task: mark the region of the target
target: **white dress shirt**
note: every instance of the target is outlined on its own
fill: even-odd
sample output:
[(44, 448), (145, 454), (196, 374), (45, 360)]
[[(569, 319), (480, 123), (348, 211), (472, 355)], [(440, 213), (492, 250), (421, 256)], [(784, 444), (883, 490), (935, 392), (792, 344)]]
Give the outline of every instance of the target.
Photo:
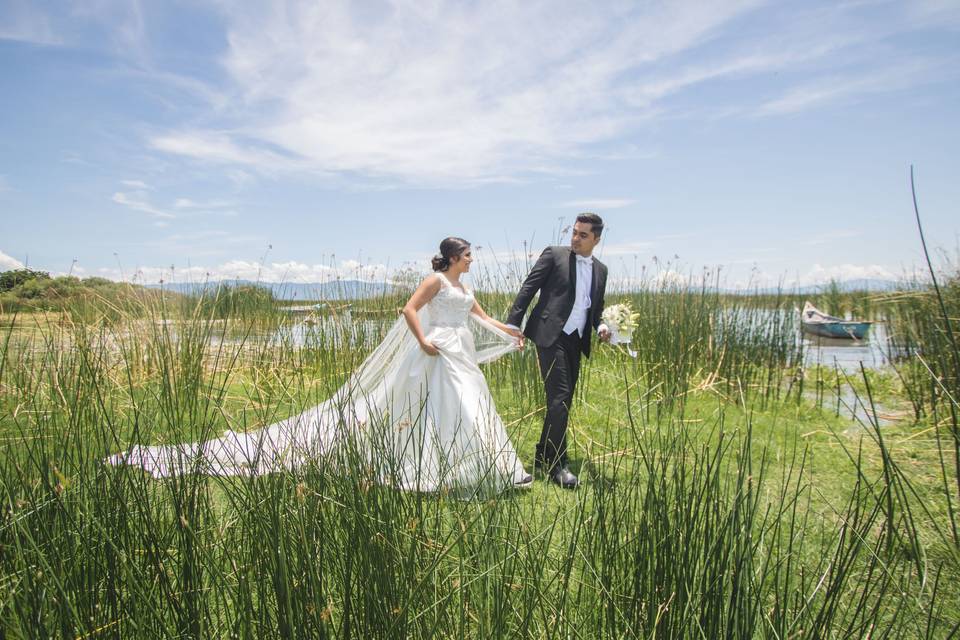
[(564, 333), (571, 334), (576, 330), (582, 337), (587, 320), (587, 313), (591, 304), (590, 292), (592, 283), (593, 265), (593, 258), (576, 255), (576, 274), (577, 274), (575, 295), (573, 307), (563, 329)]

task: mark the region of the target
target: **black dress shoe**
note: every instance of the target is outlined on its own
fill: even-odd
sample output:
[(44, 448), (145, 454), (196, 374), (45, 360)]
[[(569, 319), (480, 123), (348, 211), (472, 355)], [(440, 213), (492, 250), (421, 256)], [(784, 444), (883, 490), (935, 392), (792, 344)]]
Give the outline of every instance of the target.
[(556, 484), (565, 489), (576, 489), (580, 483), (578, 479), (565, 464), (563, 465), (557, 465), (550, 473), (551, 480)]

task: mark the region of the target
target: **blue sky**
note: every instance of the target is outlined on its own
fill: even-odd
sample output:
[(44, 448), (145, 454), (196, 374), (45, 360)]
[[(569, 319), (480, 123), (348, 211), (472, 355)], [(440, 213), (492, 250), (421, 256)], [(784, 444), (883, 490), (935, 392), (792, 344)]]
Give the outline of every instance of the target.
[(908, 167), (914, 163), (928, 242), (956, 256), (960, 162), (960, 3), (950, 0), (815, 2), (363, 2), (40, 2), (0, 1), (0, 269), (20, 266), (149, 282), (226, 277), (319, 281), (338, 275), (377, 278), (408, 265), (424, 268), (442, 236), (460, 235), (480, 246), (487, 262), (552, 243), (579, 210), (597, 210), (609, 226), (599, 256), (622, 278), (641, 268), (690, 272), (721, 266), (731, 285), (754, 282), (816, 282), (831, 278), (896, 277), (920, 264), (920, 247), (912, 219)]

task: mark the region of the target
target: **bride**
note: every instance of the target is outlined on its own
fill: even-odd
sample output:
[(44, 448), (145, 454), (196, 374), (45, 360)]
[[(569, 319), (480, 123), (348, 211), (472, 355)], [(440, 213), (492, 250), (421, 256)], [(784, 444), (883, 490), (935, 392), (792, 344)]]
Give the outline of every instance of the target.
[(432, 264), (434, 273), (423, 281), (405, 305), (399, 318), (378, 346), (330, 399), (300, 414), (253, 432), (227, 431), (222, 437), (202, 442), (160, 446), (133, 446), (129, 451), (108, 457), (108, 463), (138, 466), (159, 478), (191, 473), (226, 476), (263, 474), (296, 467), (322, 458), (335, 462), (339, 454), (358, 455), (381, 483), (409, 491), (448, 491), (461, 495), (491, 494), (513, 487), (530, 487), (533, 477), (525, 472), (498, 414), (479, 364), (523, 347), (523, 343), (508, 333), (505, 325), (489, 317), (459, 278), (469, 270), (473, 259), (469, 242), (453, 236), (442, 241)]

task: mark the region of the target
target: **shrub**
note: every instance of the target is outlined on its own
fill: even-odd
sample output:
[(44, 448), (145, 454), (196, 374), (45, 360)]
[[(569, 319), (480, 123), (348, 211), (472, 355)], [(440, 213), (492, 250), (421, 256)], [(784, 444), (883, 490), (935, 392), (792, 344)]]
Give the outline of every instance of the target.
[(0, 292), (9, 291), (29, 281), (44, 280), (51, 279), (48, 272), (37, 271), (26, 268), (21, 269), (11, 270), (0, 273)]

